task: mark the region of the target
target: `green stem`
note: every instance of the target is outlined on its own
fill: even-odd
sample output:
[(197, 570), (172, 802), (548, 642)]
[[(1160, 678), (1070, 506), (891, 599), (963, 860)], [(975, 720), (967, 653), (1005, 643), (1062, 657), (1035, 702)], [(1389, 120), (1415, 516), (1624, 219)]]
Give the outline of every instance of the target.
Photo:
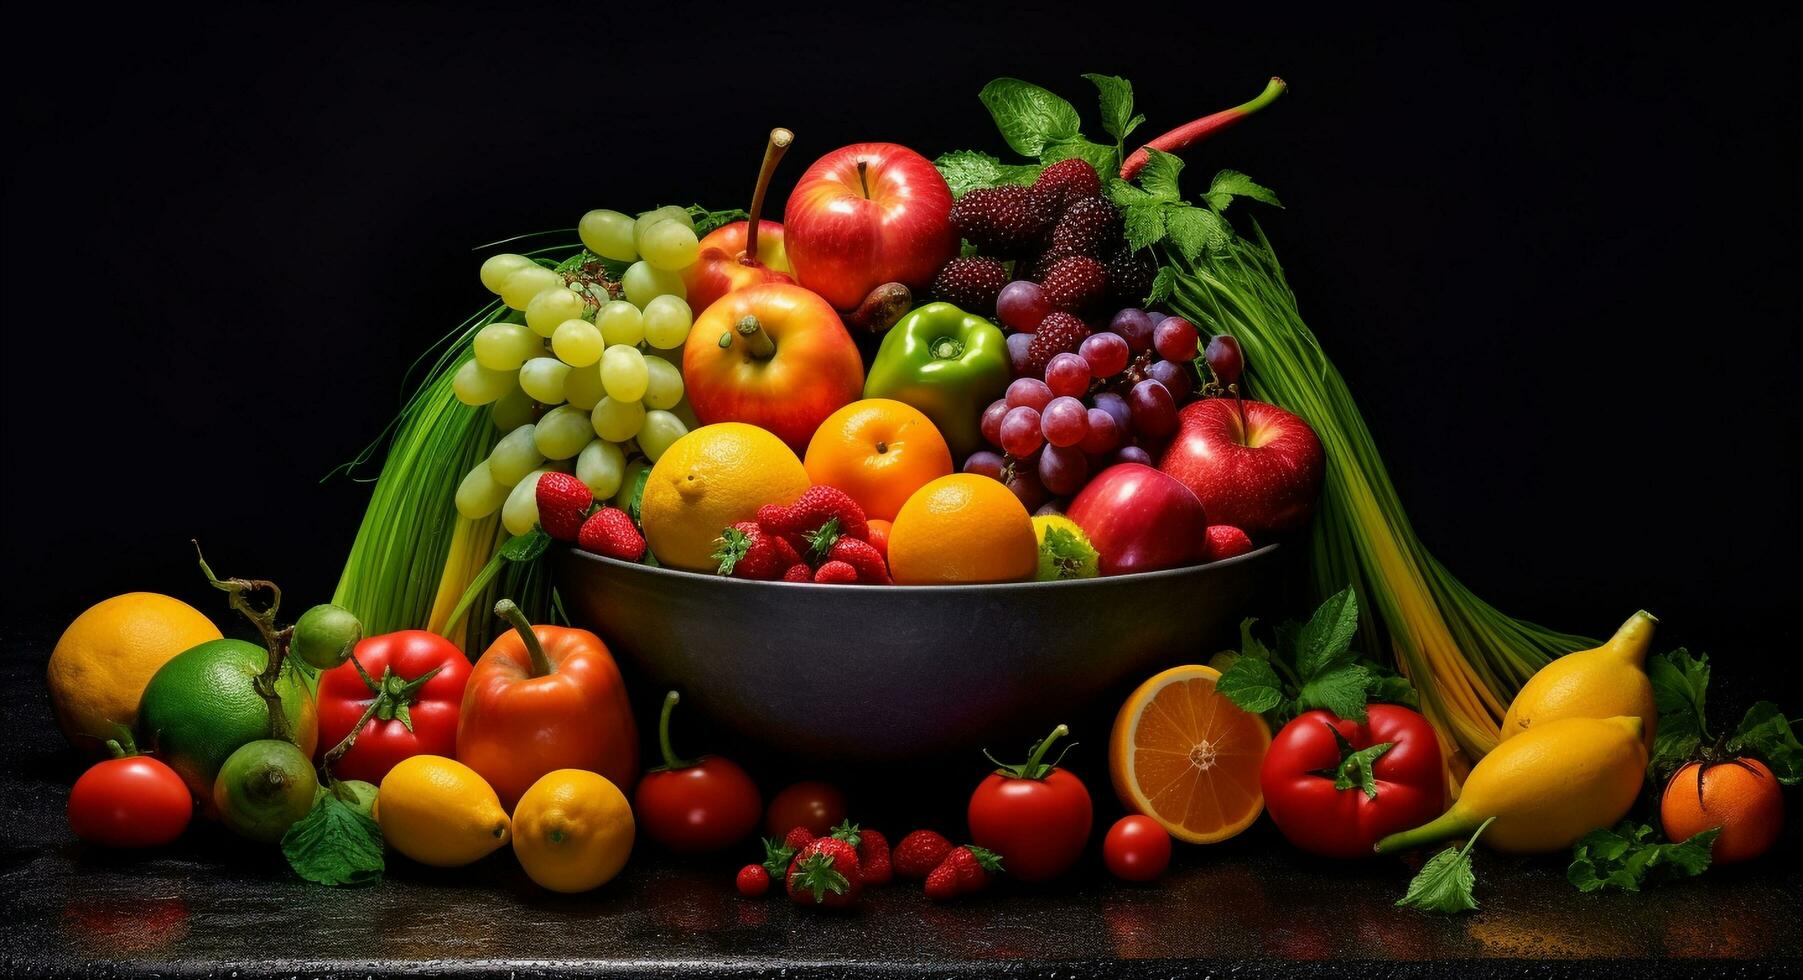
[(477, 597), (486, 589), (498, 573), (505, 561), (504, 556), (497, 552), (481, 569), (461, 596), (451, 612), (441, 633), (447, 639), (454, 639), (453, 632)]
[(1385, 854), (1433, 844), (1469, 833), (1486, 825), (1490, 820), (1479, 821), (1476, 817), (1460, 810), (1456, 804), (1434, 820), (1415, 828), (1386, 836), (1374, 845), (1374, 853)]
[[(1048, 774), (1040, 772), (1043, 761), (1051, 746), (1055, 741), (1069, 733), (1069, 727), (1064, 724), (1058, 724), (1049, 735), (1035, 746), (1023, 768), (1024, 778), (1041, 779)], [(1047, 771), (1052, 767), (1046, 766)]]
[[(293, 742), (294, 736), (282, 706), (282, 701), (276, 685), (281, 675), (292, 638), (293, 628), (276, 629), (276, 619), (282, 599), (281, 589), (271, 580), (234, 578), (222, 580), (217, 577), (205, 559), (197, 540), (193, 540), (198, 562), (210, 585), (228, 594), (228, 603), (256, 626), (264, 641), (267, 652), (266, 667), (253, 681), (253, 687), (266, 703), (269, 719), (269, 738)], [(249, 594), (266, 590), (271, 596), (268, 606), (259, 610), (250, 603)]]
[(519, 634), (531, 660), (532, 668), (531, 676), (540, 677), (550, 674), (554, 670), (532, 626), (517, 605), (510, 599), (503, 598), (496, 605), (495, 612), (509, 623)]
[(670, 723), (674, 708), (680, 701), (679, 691), (671, 690), (666, 694), (660, 714), (658, 734), (660, 751), (663, 759), (663, 769), (670, 771), (692, 768), (697, 762), (679, 758), (674, 751), (670, 735)]

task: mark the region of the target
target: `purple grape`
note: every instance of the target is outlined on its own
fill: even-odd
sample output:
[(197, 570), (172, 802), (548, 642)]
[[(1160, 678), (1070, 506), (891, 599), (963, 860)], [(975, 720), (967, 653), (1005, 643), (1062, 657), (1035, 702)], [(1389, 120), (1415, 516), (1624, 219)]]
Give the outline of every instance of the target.
[(982, 414), (980, 422), (980, 430), (985, 440), (993, 446), (1000, 447), (1000, 429), (1001, 421), (1010, 408), (1004, 399), (998, 399), (988, 405)]
[(1194, 325), (1184, 318), (1172, 316), (1158, 322), (1154, 328), (1154, 346), (1160, 356), (1169, 361), (1179, 362), (1192, 360), (1196, 357), (1199, 335)]
[(1115, 455), (1115, 462), (1120, 463), (1137, 463), (1149, 466), (1153, 465), (1152, 457), (1144, 448), (1134, 445), (1129, 445), (1119, 449)]
[(1126, 368), (1131, 352), (1125, 339), (1118, 334), (1107, 332), (1099, 332), (1082, 341), (1078, 352), (1090, 367), (1093, 377), (1100, 379), (1114, 376)]
[(1177, 423), (1175, 402), (1169, 389), (1157, 380), (1148, 378), (1134, 386), (1128, 397), (1134, 429), (1139, 436), (1148, 439), (1157, 439), (1174, 431)]
[(1046, 447), (1040, 457), (1037, 470), (1039, 479), (1045, 490), (1057, 496), (1074, 494), (1081, 489), (1088, 476), (1088, 460), (1077, 448), (1052, 445)]
[(1223, 386), (1236, 385), (1243, 371), (1244, 363), (1243, 353), (1237, 339), (1230, 335), (1224, 334), (1214, 336), (1207, 345), (1204, 354), (1205, 359), (1217, 382)]
[(1010, 409), (1003, 419), (1000, 428), (1001, 445), (1008, 454), (1018, 459), (1024, 458), (1039, 449), (1043, 441), (1041, 430), (1040, 412), (1030, 407), (1021, 406)]
[(1096, 393), (1092, 400), (1095, 407), (1108, 413), (1114, 418), (1118, 432), (1124, 435), (1131, 431), (1131, 409), (1123, 396), (1111, 391)]
[(1078, 445), (1087, 454), (1094, 456), (1109, 453), (1119, 445), (1121, 429), (1112, 414), (1102, 408), (1091, 408), (1086, 411), (1088, 426), (1088, 430)]
[(962, 468), (963, 472), (989, 477), (998, 481), (1003, 481), (1006, 463), (1002, 456), (994, 452), (983, 450), (974, 453), (966, 460)]
[(1039, 284), (1024, 280), (1018, 280), (1009, 283), (1001, 289), (996, 302), (997, 316), (1004, 326), (1016, 332), (1030, 333), (1036, 330), (1039, 324), (1051, 310), (1051, 305)]
[(1055, 396), (1081, 396), (1087, 391), (1091, 373), (1091, 366), (1082, 356), (1068, 352), (1061, 352), (1052, 357), (1045, 370), (1045, 381)]
[(1182, 401), (1189, 396), (1193, 388), (1193, 379), (1187, 363), (1161, 360), (1150, 364), (1146, 370), (1147, 378), (1158, 381), (1167, 388), (1175, 401)]
[(1056, 447), (1070, 447), (1080, 442), (1088, 431), (1087, 410), (1079, 399), (1069, 396), (1059, 396), (1051, 401), (1041, 414), (1041, 430), (1047, 442)]
[(1049, 500), (1034, 511), (1034, 516), (1062, 516), (1063, 510), (1058, 500)]
[(1054, 397), (1052, 390), (1045, 382), (1032, 378), (1019, 378), (1011, 383), (1005, 393), (1005, 401), (1011, 407), (1028, 407), (1041, 412)]
[(1030, 364), (1028, 352), (1034, 337), (1032, 333), (1013, 333), (1006, 336), (1006, 344), (1013, 375), (1017, 377), (1031, 376), (1033, 372)]
[(1109, 331), (1119, 335), (1126, 340), (1132, 352), (1137, 353), (1150, 349), (1153, 341), (1153, 323), (1145, 312), (1136, 308), (1127, 308), (1116, 313), (1109, 324)]
[(1148, 311), (1146, 314), (1151, 324), (1155, 327), (1161, 322), (1170, 316), (1164, 312), (1152, 311)]
[(1038, 460), (1036, 456), (1014, 463), (1012, 476), (1004, 483), (1030, 513), (1049, 501), (1050, 495), (1042, 484), (1037, 472)]

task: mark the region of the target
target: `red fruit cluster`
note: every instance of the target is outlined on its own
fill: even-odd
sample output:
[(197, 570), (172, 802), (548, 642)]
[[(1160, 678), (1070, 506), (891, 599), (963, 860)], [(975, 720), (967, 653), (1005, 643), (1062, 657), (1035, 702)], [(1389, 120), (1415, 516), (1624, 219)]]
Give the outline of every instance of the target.
[(884, 555), (869, 540), (869, 524), (861, 507), (844, 492), (828, 485), (811, 486), (796, 502), (788, 506), (766, 505), (758, 509), (755, 521), (738, 523), (723, 531), (715, 557), (719, 574), (751, 579), (840, 584), (890, 584), (890, 579)]
[(636, 562), (644, 556), (646, 545), (644, 539), (629, 515), (617, 508), (597, 507), (592, 491), (573, 475), (557, 472), (541, 474), (534, 489), (540, 528), (556, 540), (575, 543), (584, 550), (607, 557)]
[(791, 900), (798, 904), (840, 909), (855, 903), (863, 888), (888, 884), (893, 878), (890, 849), (886, 838), (880, 832), (863, 829), (847, 820), (823, 837), (815, 837), (806, 827), (798, 826), (790, 830), (781, 841), (764, 839), (765, 861), (742, 867), (735, 878), (735, 888), (748, 898), (765, 895), (774, 879), (780, 877)]
[(938, 273), (932, 282), (931, 293), (935, 299), (951, 303), (966, 312), (984, 316), (994, 316), (997, 295), (1009, 280), (1007, 269), (999, 259), (985, 256), (962, 256), (950, 260)]

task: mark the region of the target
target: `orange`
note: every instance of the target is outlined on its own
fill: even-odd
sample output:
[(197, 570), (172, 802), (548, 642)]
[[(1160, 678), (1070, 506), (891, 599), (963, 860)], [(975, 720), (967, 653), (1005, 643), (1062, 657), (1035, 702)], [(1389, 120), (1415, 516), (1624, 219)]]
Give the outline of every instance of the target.
[(105, 741), (116, 737), (118, 726), (132, 727), (136, 723), (140, 699), (153, 674), (178, 654), (207, 641), (221, 639), (221, 632), (204, 614), (178, 599), (156, 593), (134, 592), (107, 599), (87, 609), (62, 633), (47, 664), (47, 679), (56, 720), (73, 745), (89, 755), (106, 755)]
[(1772, 771), (1763, 763), (1750, 757), (1706, 766), (1699, 781), (1699, 763), (1693, 762), (1681, 767), (1669, 780), (1661, 799), (1661, 819), (1668, 840), (1682, 841), (1701, 831), (1719, 827), (1721, 832), (1711, 847), (1714, 862), (1729, 863), (1759, 857), (1775, 843), (1783, 826), (1783, 801), (1780, 787)]
[(1215, 690), (1221, 673), (1205, 665), (1174, 667), (1150, 678), (1130, 695), (1118, 713), (1111, 733), (1109, 750), (1110, 772), (1116, 793), (1127, 808), (1154, 818), (1175, 838), (1191, 843), (1214, 843), (1236, 836), (1254, 822), (1264, 808), (1259, 773), (1272, 736), (1261, 716), (1244, 711)]
[(889, 534), (887, 554), (892, 577), (897, 584), (938, 584), (1031, 580), (1037, 570), (1037, 541), (1030, 517), (1021, 502), (1000, 481), (974, 474), (953, 474), (930, 481), (909, 497), (896, 516)]
[(924, 484), (953, 472), (951, 453), (944, 439), (927, 416), (907, 403), (874, 397), (847, 404), (828, 416), (814, 433), (804, 456), (804, 465), (813, 483), (834, 486), (853, 498), (871, 519), (893, 520), (909, 497)]
[(641, 519), (647, 543), (659, 562), (671, 567), (712, 573), (719, 563), (712, 557), (723, 530), (732, 524), (753, 519), (762, 504), (791, 504), (810, 486), (806, 470), (788, 446), (768, 431), (746, 423), (726, 422), (700, 427), (676, 440), (658, 459), (648, 476), (641, 501)]

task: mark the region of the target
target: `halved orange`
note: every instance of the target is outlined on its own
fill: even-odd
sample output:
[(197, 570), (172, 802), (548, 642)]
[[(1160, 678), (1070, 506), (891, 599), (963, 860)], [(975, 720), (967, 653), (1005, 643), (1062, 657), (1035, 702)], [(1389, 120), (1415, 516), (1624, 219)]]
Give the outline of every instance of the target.
[(1123, 805), (1158, 821), (1173, 837), (1191, 843), (1214, 843), (1233, 837), (1251, 825), (1263, 810), (1260, 768), (1272, 738), (1263, 718), (1238, 707), (1215, 690), (1220, 673), (1210, 666), (1190, 665), (1171, 668), (1150, 678), (1128, 697), (1116, 717), (1111, 734), (1109, 754), (1112, 782)]

